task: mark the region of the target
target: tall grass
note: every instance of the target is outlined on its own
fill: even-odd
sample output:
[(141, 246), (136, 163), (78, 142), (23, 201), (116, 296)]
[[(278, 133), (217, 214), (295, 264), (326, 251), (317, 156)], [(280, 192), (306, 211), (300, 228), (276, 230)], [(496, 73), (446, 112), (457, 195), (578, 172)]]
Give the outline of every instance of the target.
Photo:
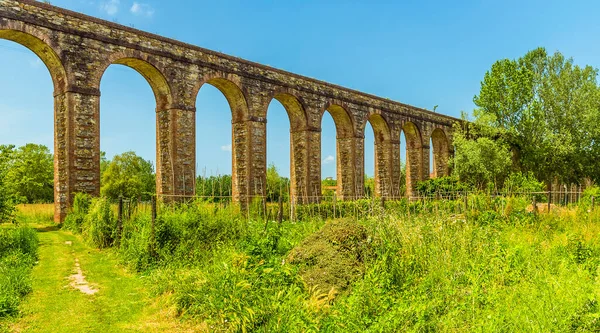
[(30, 272), (37, 258), (38, 239), (35, 231), (26, 227), (4, 227), (0, 226), (0, 318), (18, 313), (18, 305), (22, 298), (31, 291)]
[[(267, 331), (271, 332), (346, 331), (400, 332), (405, 331), (551, 331), (600, 331), (600, 281), (598, 277), (600, 262), (600, 212), (590, 207), (558, 208), (549, 213), (535, 214), (528, 199), (471, 195), (465, 200), (422, 202), (380, 202), (368, 201), (297, 208), (303, 219), (279, 223), (264, 217), (243, 214), (232, 205), (224, 207), (201, 202), (161, 209), (153, 227), (148, 213), (139, 213), (124, 221), (122, 234), (105, 243), (94, 242), (90, 228), (101, 230), (103, 235), (115, 235), (117, 225), (105, 206), (94, 202), (82, 226), (84, 235), (98, 246), (114, 246), (126, 263), (150, 278), (153, 293), (170, 295), (181, 316), (204, 322), (211, 331)], [(332, 217), (335, 209), (335, 217), (352, 216), (341, 221), (325, 221), (326, 216)]]
[(17, 208), (16, 221), (24, 223), (49, 224), (54, 223), (54, 204), (20, 204), (15, 208)]

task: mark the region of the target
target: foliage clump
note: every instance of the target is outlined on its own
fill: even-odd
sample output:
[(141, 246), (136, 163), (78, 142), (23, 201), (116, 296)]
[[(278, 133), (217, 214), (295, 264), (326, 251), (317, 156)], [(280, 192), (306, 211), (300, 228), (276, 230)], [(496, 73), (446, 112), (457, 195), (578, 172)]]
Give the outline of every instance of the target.
[(30, 276), (30, 272), (38, 257), (37, 252), (39, 243), (37, 235), (35, 231), (26, 227), (13, 227), (9, 228), (0, 228), (0, 318), (17, 314), (20, 301), (32, 290)]
[(340, 219), (326, 223), (321, 229), (307, 238), (292, 250), (287, 257), (288, 262), (299, 267), (301, 276), (309, 288), (316, 288), (324, 292), (328, 292), (332, 289), (340, 292), (345, 290), (364, 273), (365, 260), (370, 254), (369, 236), (365, 227), (355, 221), (348, 219)]
[(89, 212), (85, 217), (83, 221), (82, 230), (83, 235), (90, 243), (99, 248), (104, 248), (111, 247), (115, 242), (117, 235), (117, 220), (111, 206), (110, 202), (104, 198), (97, 198), (92, 200)]
[(76, 233), (82, 233), (82, 227), (85, 217), (88, 213), (92, 202), (92, 198), (89, 194), (77, 193), (74, 198), (74, 199), (71, 211), (67, 216), (64, 222), (63, 227)]

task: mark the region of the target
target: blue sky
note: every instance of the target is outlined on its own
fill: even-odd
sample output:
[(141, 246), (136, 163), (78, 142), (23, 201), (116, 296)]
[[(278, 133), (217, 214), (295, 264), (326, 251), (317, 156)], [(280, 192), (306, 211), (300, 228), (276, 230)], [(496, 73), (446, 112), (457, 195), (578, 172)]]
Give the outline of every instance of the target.
[[(539, 45), (551, 52), (558, 50), (578, 63), (600, 67), (600, 20), (596, 17), (600, 9), (600, 1), (537, 1), (330, 1), (316, 0), (294, 1), (264, 1), (52, 0), (52, 4), (268, 65), (428, 109), (438, 104), (438, 112), (454, 116), (473, 109), (472, 97), (478, 93), (480, 81), (493, 62), (503, 58), (516, 58)], [(0, 41), (0, 144), (36, 142), (53, 147), (53, 102), (50, 76), (44, 66), (31, 51), (11, 42)], [(155, 106), (151, 89), (141, 76), (129, 68), (115, 65), (109, 67), (101, 83), (101, 148), (110, 156), (132, 149), (147, 159), (155, 161)], [(231, 114), (225, 99), (216, 88), (206, 85), (201, 89), (197, 102), (197, 140), (198, 174), (231, 173), (230, 132)], [(274, 163), (283, 175), (289, 175), (289, 124), (283, 107), (276, 101), (271, 104), (268, 115), (268, 161)], [(323, 176), (335, 176), (335, 126), (327, 115), (323, 122)], [(373, 134), (369, 126), (366, 132), (365, 166), (367, 174), (373, 175)]]

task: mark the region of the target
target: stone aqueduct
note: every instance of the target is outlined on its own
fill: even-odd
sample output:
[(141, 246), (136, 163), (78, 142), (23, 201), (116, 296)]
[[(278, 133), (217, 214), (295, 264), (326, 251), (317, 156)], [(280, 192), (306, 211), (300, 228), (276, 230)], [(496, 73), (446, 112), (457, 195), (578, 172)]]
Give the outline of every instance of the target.
[(452, 126), (457, 119), (215, 52), (52, 6), (32, 0), (0, 0), (0, 38), (17, 42), (33, 51), (49, 69), (54, 85), (55, 144), (55, 220), (63, 221), (74, 193), (83, 192), (99, 195), (100, 183), (100, 141), (99, 112), (100, 81), (109, 64), (120, 64), (133, 68), (148, 81), (156, 98), (156, 151), (157, 191), (159, 195), (194, 195), (196, 157), (195, 148), (196, 95), (203, 84), (213, 85), (223, 93), (231, 107), (232, 131), (232, 172), (234, 201), (242, 202), (265, 193), (266, 175), (266, 113), (272, 99), (278, 100), (286, 109), (290, 121), (291, 196), (300, 203), (318, 200), (321, 194), (321, 120), (325, 111), (329, 111), (335, 122), (337, 134), (337, 162), (338, 198), (351, 199), (362, 195), (364, 178), (364, 130), (368, 121), (375, 132), (375, 168), (376, 194), (385, 197), (400, 196), (400, 132), (404, 131), (407, 142), (407, 193), (411, 194), (417, 181), (429, 178), (430, 149), (434, 150), (434, 175), (441, 176), (449, 173), (448, 159), (452, 152)]

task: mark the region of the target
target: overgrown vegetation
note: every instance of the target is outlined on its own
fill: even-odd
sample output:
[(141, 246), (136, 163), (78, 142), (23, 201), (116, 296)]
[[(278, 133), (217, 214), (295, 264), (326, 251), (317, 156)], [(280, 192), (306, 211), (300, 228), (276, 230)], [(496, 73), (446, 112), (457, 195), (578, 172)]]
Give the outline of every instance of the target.
[(0, 226), (0, 318), (17, 314), (18, 312), (18, 306), (23, 297), (27, 295), (31, 290), (30, 272), (37, 259), (38, 238), (36, 232), (32, 229), (25, 227), (6, 227)]
[[(323, 331), (590, 331), (600, 329), (598, 301), (600, 290), (596, 282), (600, 260), (600, 213), (588, 204), (587, 209), (555, 208), (550, 214), (536, 214), (531, 208), (531, 197), (495, 197), (470, 193), (466, 208), (464, 199), (420, 202), (386, 202), (385, 210), (373, 200), (368, 213), (356, 218), (354, 212), (367, 211), (368, 200), (346, 204), (345, 218), (324, 221), (317, 209), (305, 215), (301, 223), (268, 221), (258, 218), (247, 219), (235, 206), (200, 201), (177, 207), (161, 207), (153, 228), (149, 213), (137, 213), (124, 222), (121, 239), (110, 207), (102, 199), (93, 199), (89, 211), (83, 218), (82, 233), (89, 243), (100, 247), (113, 246), (127, 265), (149, 277), (154, 295), (170, 294), (180, 316), (204, 322), (209, 331), (278, 331), (282, 332)], [(525, 178), (510, 183), (529, 184)]]

